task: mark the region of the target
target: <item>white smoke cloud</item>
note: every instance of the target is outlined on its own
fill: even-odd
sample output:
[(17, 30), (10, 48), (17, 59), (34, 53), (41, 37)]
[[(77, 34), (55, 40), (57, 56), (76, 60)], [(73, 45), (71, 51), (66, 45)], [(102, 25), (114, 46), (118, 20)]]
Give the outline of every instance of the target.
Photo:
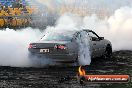
[(90, 38), (87, 34), (86, 32), (81, 32), (77, 39), (77, 41), (79, 45), (78, 57), (78, 61), (79, 65), (90, 65), (91, 61), (91, 55), (90, 42)]
[(20, 31), (16, 31), (12, 29), (0, 30), (0, 43), (1, 41), (0, 46), (0, 65), (5, 66), (22, 66), (26, 67), (28, 66), (32, 66), (32, 62), (31, 64), (29, 57), (28, 59), (28, 49), (27, 51), (28, 46), (31, 41), (35, 41), (39, 38), (41, 33), (40, 32), (39, 30), (34, 30), (30, 28), (28, 28)]
[(128, 7), (123, 7), (115, 11), (114, 15), (110, 16), (108, 19), (102, 20), (98, 19), (95, 14), (90, 17), (85, 17), (83, 20), (84, 24), (83, 27), (85, 28), (89, 28), (93, 30), (99, 34), (100, 36), (104, 36), (104, 37), (112, 42), (113, 48), (115, 50), (132, 50), (131, 46), (132, 44), (132, 35), (131, 37), (132, 31), (132, 25), (131, 27), (132, 19), (132, 8)]
[(120, 50), (125, 49), (132, 50), (132, 46), (131, 48), (132, 42), (132, 35), (131, 37), (132, 31), (132, 25), (131, 27), (132, 21), (132, 8), (128, 7), (124, 7), (122, 8), (121, 8), (115, 11), (115, 14), (108, 19), (108, 22), (110, 26), (110, 33), (109, 35), (112, 42), (114, 46), (112, 47), (116, 50)]

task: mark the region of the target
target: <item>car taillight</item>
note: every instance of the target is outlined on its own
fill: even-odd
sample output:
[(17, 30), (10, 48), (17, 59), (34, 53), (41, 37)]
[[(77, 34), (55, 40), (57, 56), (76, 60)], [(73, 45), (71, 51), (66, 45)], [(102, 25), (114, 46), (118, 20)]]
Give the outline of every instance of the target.
[(30, 43), (28, 48), (33, 48), (33, 45), (31, 44)]
[(68, 48), (64, 45), (55, 45), (54, 48), (57, 49), (66, 49)]

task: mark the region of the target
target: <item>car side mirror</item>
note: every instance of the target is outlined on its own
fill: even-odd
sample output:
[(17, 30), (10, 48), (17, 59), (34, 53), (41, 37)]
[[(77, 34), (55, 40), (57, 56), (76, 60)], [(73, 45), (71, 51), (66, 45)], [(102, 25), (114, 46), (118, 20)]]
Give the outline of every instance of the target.
[(104, 40), (104, 37), (100, 37), (100, 40)]

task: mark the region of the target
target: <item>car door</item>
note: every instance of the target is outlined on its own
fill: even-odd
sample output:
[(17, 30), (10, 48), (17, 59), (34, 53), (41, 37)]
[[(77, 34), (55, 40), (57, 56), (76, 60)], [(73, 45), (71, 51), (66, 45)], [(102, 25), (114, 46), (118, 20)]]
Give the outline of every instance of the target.
[(102, 39), (101, 41), (98, 35), (94, 32), (93, 31), (89, 31), (88, 34), (90, 38), (92, 51), (92, 56), (94, 57), (98, 57), (102, 55), (103, 51), (103, 44), (102, 46), (103, 42)]

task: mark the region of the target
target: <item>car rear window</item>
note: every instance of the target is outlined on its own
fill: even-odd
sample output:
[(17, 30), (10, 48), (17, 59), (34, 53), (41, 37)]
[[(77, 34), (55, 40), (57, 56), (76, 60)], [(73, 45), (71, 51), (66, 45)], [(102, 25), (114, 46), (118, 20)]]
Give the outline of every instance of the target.
[(70, 41), (71, 40), (73, 35), (69, 33), (49, 33), (45, 34), (45, 36), (40, 40), (45, 41)]

